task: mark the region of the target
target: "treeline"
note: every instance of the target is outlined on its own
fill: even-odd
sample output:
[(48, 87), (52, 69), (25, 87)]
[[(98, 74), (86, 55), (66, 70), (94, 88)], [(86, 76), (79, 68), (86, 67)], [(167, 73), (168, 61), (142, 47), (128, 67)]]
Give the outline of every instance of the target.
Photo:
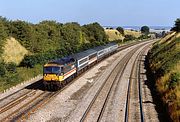
[[(98, 23), (94, 23), (85, 25), (82, 26), (75, 22), (63, 24), (55, 21), (48, 21), (46, 20), (41, 22), (37, 24), (33, 24), (28, 22), (18, 20), (16, 21), (10, 21), (5, 18), (1, 17), (0, 18), (0, 45), (2, 41), (2, 40), (8, 37), (13, 37), (17, 39), (30, 53), (31, 55), (26, 56), (24, 60), (22, 61), (21, 65), (24, 66), (33, 67), (34, 64), (38, 63), (42, 63), (45, 61), (52, 59), (57, 58), (71, 54), (86, 49), (107, 43), (108, 39), (105, 33), (103, 28)], [(1, 51), (2, 53), (2, 49), (0, 49)], [(29, 63), (31, 62), (32, 64)]]
[(173, 31), (180, 32), (180, 18), (177, 18), (175, 22), (175, 24), (173, 28), (170, 30)]

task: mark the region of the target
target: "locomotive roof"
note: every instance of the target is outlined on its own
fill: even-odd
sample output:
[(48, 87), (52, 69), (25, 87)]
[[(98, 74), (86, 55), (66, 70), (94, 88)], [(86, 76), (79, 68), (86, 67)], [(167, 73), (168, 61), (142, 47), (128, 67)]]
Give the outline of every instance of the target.
[(118, 43), (112, 42), (110, 43), (109, 43), (103, 46), (105, 50), (107, 48), (108, 48), (117, 44)]
[(68, 56), (69, 57), (64, 57), (59, 59), (48, 62), (48, 64), (55, 64), (62, 65), (72, 62), (74, 62), (74, 59), (72, 57)]
[(97, 51), (93, 49), (87, 49), (89, 50), (85, 50), (84, 53), (87, 53), (89, 55), (96, 53), (97, 53)]
[(110, 46), (117, 45), (117, 43), (116, 42), (112, 42), (107, 44), (106, 45), (106, 46)]
[(86, 57), (97, 52), (98, 51), (91, 49), (87, 49), (89, 50), (85, 50), (85, 51), (74, 54), (71, 55), (73, 58), (78, 60), (82, 58)]
[(104, 50), (104, 46), (100, 46), (93, 48), (93, 49), (97, 51)]
[(84, 52), (80, 52), (78, 53), (73, 54), (71, 55), (74, 59), (78, 59), (77, 60), (88, 56), (89, 54)]

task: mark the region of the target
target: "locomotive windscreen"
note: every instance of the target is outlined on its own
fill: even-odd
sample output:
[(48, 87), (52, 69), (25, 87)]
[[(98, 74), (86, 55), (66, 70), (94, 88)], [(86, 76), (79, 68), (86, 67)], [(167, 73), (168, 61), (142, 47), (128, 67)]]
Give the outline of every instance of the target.
[(48, 67), (44, 67), (44, 74), (56, 74), (60, 73), (60, 67), (50, 66)]

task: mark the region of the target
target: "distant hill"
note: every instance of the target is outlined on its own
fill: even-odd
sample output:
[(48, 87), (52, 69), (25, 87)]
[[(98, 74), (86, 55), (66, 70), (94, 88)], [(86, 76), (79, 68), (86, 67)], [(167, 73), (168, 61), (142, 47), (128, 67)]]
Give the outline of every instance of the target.
[[(105, 31), (108, 36), (110, 41), (121, 39), (119, 40), (123, 40), (125, 37), (115, 29), (105, 29)], [(129, 30), (126, 30), (124, 31), (125, 35), (131, 35), (137, 38), (141, 36), (141, 32)]]
[(107, 34), (110, 41), (117, 40), (119, 39), (122, 40), (124, 39), (124, 35), (123, 37), (122, 34), (120, 34), (117, 30), (113, 29), (105, 29), (106, 34)]
[(21, 62), (24, 57), (25, 54), (28, 54), (28, 52), (16, 39), (11, 37), (12, 38), (6, 39), (4, 46), (3, 47), (2, 59), (6, 62), (4, 63), (12, 62), (18, 64)]

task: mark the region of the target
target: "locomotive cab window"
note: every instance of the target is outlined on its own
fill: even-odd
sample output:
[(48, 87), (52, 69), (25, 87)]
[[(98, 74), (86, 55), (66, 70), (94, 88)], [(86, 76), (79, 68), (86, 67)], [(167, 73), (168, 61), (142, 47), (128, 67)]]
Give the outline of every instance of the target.
[(44, 67), (44, 74), (59, 74), (61, 70), (60, 67), (51, 66), (49, 67)]

